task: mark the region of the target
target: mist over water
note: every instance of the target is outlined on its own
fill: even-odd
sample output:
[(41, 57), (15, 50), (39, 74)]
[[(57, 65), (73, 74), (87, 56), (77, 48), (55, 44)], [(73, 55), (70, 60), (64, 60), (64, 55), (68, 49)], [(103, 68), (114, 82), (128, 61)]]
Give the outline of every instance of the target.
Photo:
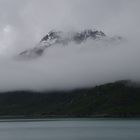
[[(140, 2), (137, 0), (132, 1), (130, 0), (107, 0), (106, 2), (103, 0), (61, 0), (58, 2), (55, 0), (27, 0), (29, 1), (15, 0), (11, 1), (5, 0), (0, 0), (0, 21), (1, 19), (0, 28), (0, 91), (15, 90), (59, 90), (93, 86), (109, 82), (112, 82), (117, 80), (128, 79), (136, 81), (140, 81), (140, 66), (139, 62), (140, 58), (139, 51), (140, 53), (140, 42), (139, 38), (140, 32), (139, 26), (140, 22), (139, 16), (140, 10), (139, 11)], [(109, 36), (120, 35), (125, 40), (117, 44), (112, 43), (89, 41), (86, 42), (81, 45), (76, 45), (72, 43), (64, 47), (57, 45), (46, 50), (43, 56), (37, 59), (24, 61), (16, 59), (16, 56), (21, 52), (27, 49), (33, 48), (51, 29), (67, 31), (88, 29), (89, 28), (96, 28), (102, 31)]]

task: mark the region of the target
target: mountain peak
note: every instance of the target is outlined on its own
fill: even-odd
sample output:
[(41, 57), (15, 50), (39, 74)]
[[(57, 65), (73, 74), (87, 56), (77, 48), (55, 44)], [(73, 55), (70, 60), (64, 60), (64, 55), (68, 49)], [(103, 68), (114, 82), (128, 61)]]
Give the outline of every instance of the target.
[(41, 56), (46, 49), (47, 48), (48, 48), (57, 44), (65, 45), (65, 46), (70, 43), (72, 42), (76, 44), (80, 44), (85, 42), (89, 40), (89, 39), (92, 40), (97, 40), (99, 41), (105, 39), (103, 38), (107, 38), (107, 36), (104, 32), (96, 30), (88, 29), (85, 30), (77, 32), (69, 32), (57, 31), (53, 30), (51, 31), (41, 39), (41, 40), (34, 48), (24, 51), (20, 53), (20, 56), (26, 58), (26, 57), (28, 58), (32, 58), (36, 57)]
[(48, 39), (52, 40), (53, 39), (58, 39), (60, 37), (60, 33), (62, 32), (53, 30), (51, 31), (47, 34), (47, 35), (42, 38), (40, 42), (45, 41), (49, 40)]
[[(89, 29), (79, 32), (72, 32), (70, 33), (74, 35), (70, 37), (74, 40), (72, 41), (80, 41), (78, 40), (83, 41), (85, 39), (90, 38), (94, 38), (94, 39), (102, 37), (103, 37), (107, 36), (101, 31)], [(45, 36), (41, 39), (41, 42), (44, 41), (57, 39), (58, 40), (63, 38), (61, 37), (65, 38), (67, 37), (65, 32), (52, 30), (53, 31), (51, 31)]]

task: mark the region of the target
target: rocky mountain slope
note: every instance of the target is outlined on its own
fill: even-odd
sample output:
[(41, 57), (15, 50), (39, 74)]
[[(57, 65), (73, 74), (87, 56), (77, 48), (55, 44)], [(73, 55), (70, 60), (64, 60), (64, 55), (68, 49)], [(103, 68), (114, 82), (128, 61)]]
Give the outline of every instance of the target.
[(43, 37), (39, 43), (34, 47), (32, 49), (26, 50), (20, 53), (19, 56), (25, 58), (35, 58), (42, 55), (46, 49), (52, 46), (54, 46), (58, 44), (61, 45), (66, 46), (71, 43), (73, 43), (79, 45), (88, 41), (89, 40), (91, 40), (96, 41), (94, 40), (101, 42), (99, 41), (107, 40), (112, 42), (113, 41), (119, 41), (123, 38), (119, 37), (109, 37), (104, 33), (102, 31), (94, 30), (88, 29), (90, 30), (86, 30), (79, 32), (71, 32), (55, 31), (50, 31), (47, 35)]

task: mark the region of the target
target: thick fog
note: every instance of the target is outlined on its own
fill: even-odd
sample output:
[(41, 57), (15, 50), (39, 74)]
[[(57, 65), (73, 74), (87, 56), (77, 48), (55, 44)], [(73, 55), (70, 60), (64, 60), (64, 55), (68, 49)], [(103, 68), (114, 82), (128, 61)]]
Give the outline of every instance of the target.
[[(140, 81), (140, 66), (139, 62), (140, 58), (140, 27), (139, 29), (140, 21), (140, 1), (138, 0), (58, 0), (4, 0), (0, 0), (0, 91), (19, 90), (56, 90), (71, 89), (83, 87), (88, 87), (119, 80), (128, 79), (136, 81)], [(53, 29), (57, 30), (70, 31), (89, 29), (89, 28), (101, 30), (109, 36), (113, 36), (118, 35), (123, 37), (124, 41), (118, 44), (108, 43), (110, 44), (105, 44), (102, 42), (97, 43), (93, 41), (88, 41), (79, 46), (72, 43), (65, 47), (58, 45), (51, 48), (47, 49), (43, 56), (33, 60), (19, 60), (15, 58), (19, 53), (27, 49), (32, 48), (37, 44), (46, 33)]]

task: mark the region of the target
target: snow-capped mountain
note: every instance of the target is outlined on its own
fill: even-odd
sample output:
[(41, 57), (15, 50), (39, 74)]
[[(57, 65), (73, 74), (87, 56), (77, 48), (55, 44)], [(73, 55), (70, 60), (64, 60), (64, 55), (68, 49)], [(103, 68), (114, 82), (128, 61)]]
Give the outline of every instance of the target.
[(78, 45), (79, 45), (88, 41), (89, 40), (95, 40), (100, 42), (100, 41), (108, 39), (106, 40), (111, 41), (116, 41), (121, 40), (121, 37), (108, 37), (104, 32), (96, 30), (94, 30), (88, 29), (90, 30), (86, 30), (79, 32), (71, 32), (55, 31), (50, 31), (47, 35), (43, 37), (39, 43), (34, 48), (27, 50), (24, 51), (19, 54), (20, 57), (27, 58), (34, 58), (42, 55), (46, 49), (50, 47), (55, 45), (60, 44), (64, 46), (68, 45), (70, 43), (74, 43)]

